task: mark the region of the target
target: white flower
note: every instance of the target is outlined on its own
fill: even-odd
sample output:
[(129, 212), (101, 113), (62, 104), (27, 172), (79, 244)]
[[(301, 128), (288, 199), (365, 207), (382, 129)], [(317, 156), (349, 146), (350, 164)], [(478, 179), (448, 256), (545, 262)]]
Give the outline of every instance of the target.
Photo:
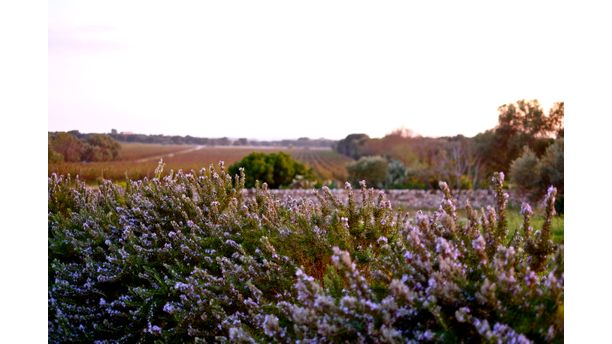
[(470, 309), (467, 307), (463, 307), (461, 308), (455, 312), (455, 316), (459, 322), (465, 322), (466, 320), (466, 315), (470, 313)]

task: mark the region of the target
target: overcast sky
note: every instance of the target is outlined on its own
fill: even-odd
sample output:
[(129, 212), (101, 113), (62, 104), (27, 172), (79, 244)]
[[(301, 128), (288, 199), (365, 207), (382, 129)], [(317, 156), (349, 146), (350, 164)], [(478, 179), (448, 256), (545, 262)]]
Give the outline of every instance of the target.
[(49, 0), (49, 100), (48, 129), (52, 131), (77, 129), (83, 132), (108, 132), (113, 128), (140, 133), (269, 139), (302, 137), (340, 139), (351, 133), (364, 133), (377, 138), (401, 126), (425, 136), (462, 135), (472, 136), (497, 124), (497, 106), (521, 99), (539, 99), (547, 111), (553, 101), (564, 101), (565, 94), (563, 51), (568, 10), (560, 5), (551, 6), (537, 2), (512, 2), (502, 5), (491, 2), (423, 1), (411, 4), (406, 1), (159, 1), (63, 1)]

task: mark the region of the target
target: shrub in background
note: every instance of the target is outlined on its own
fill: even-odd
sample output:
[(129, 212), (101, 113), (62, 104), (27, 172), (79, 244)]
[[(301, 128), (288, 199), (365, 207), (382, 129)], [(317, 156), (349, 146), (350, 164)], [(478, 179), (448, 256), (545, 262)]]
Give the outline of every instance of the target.
[(550, 188), (546, 195), (546, 220), (541, 230), (530, 227), (531, 208), (525, 204), (521, 210), (525, 220), (522, 228), (508, 228), (505, 212), (508, 197), (502, 188), (503, 174), (496, 174), (492, 180), (498, 203), (478, 212), (467, 206), (465, 219), (459, 217), (447, 185), (440, 183), (445, 197), (438, 210), (429, 215), (419, 211), (414, 218), (393, 209), (382, 193), (362, 185), (357, 195), (347, 183), (348, 201), (342, 204), (325, 186), (318, 195), (319, 203), (295, 199), (281, 204), (268, 191), (265, 183), (253, 199), (243, 199), (244, 173), (233, 180), (221, 166), (188, 173), (172, 173), (161, 179), (161, 167), (153, 180), (131, 181), (123, 188), (106, 181), (95, 190), (53, 174), (48, 183), (49, 287), (49, 342), (278, 342), (282, 343), (343, 342), (349, 341), (378, 343), (411, 342), (563, 342), (563, 246), (550, 242), (550, 228), (556, 189)]
[(461, 175), (460, 180), (459, 188), (464, 190), (468, 190), (473, 188), (473, 183), (471, 179), (467, 176), (465, 175)]
[(358, 185), (360, 181), (364, 180), (369, 184), (382, 189), (387, 179), (388, 163), (384, 157), (378, 156), (361, 157), (358, 161), (348, 164), (347, 169), (349, 181), (354, 185)]
[(406, 179), (405, 188), (410, 189), (428, 189), (432, 187), (431, 182), (431, 170), (425, 166), (417, 163), (407, 167), (407, 175)]
[(564, 187), (564, 138), (556, 139), (553, 144), (548, 147), (541, 159), (540, 162), (541, 179), (545, 185), (553, 185), (558, 189), (560, 193), (563, 193)]
[(557, 213), (564, 213), (564, 202), (563, 204), (564, 196), (564, 138), (559, 138), (551, 145), (547, 149), (540, 162), (542, 180), (548, 185), (553, 185), (558, 189), (560, 194), (555, 205)]
[(529, 196), (532, 200), (534, 200), (541, 196), (541, 177), (539, 160), (533, 151), (527, 147), (525, 147), (522, 155), (514, 161), (512, 163), (510, 170), (510, 178), (513, 183), (521, 194)]
[(296, 179), (309, 180), (314, 180), (314, 175), (311, 169), (296, 161), (289, 155), (282, 152), (265, 154), (267, 153), (255, 152), (249, 154), (240, 161), (230, 166), (228, 171), (232, 175), (237, 175), (240, 169), (244, 169), (247, 172), (245, 182), (245, 186), (249, 188), (255, 187), (257, 182), (266, 183), (271, 188), (277, 188), (290, 186)]
[(386, 181), (385, 182), (385, 187), (391, 189), (399, 189), (405, 187), (406, 179), (408, 175), (408, 170), (402, 162), (398, 160), (391, 160), (388, 165)]
[(511, 181), (518, 190), (533, 201), (540, 200), (547, 191), (547, 188), (551, 185), (558, 189), (560, 195), (556, 206), (558, 212), (563, 212), (564, 170), (564, 138), (558, 138), (546, 150), (542, 157), (539, 160), (536, 156), (529, 148), (525, 147), (523, 155), (514, 161), (511, 166), (510, 173)]

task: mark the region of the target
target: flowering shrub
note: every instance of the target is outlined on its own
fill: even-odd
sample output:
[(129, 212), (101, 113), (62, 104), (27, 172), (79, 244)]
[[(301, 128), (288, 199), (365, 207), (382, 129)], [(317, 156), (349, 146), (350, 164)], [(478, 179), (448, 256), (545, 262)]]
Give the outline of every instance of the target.
[(550, 241), (550, 227), (556, 190), (551, 187), (546, 198), (546, 222), (540, 230), (530, 227), (531, 207), (523, 205), (523, 228), (508, 228), (505, 217), (507, 195), (502, 191), (503, 174), (494, 175), (498, 204), (478, 212), (467, 206), (467, 218), (459, 218), (449, 188), (441, 182), (445, 197), (438, 211), (429, 216), (417, 211), (414, 219), (393, 209), (382, 193), (361, 184), (361, 192), (355, 193), (347, 183), (348, 200), (342, 203), (325, 187), (318, 195), (319, 201), (292, 199), (280, 202), (263, 185), (252, 199), (243, 196), (244, 173), (231, 178), (222, 165), (187, 174), (180, 171), (161, 178), (161, 165), (155, 179), (130, 182), (123, 188), (106, 181), (94, 190), (63, 176), (50, 176), (48, 189), (49, 225), (49, 342), (264, 342), (303, 343), (351, 341), (380, 343), (411, 342), (563, 342), (563, 248)]

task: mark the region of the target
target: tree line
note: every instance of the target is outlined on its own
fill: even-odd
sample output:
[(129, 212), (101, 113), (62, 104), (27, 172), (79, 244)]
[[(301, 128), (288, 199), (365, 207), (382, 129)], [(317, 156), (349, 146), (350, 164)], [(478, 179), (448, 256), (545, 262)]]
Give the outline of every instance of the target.
[(432, 189), (437, 188), (438, 180), (446, 180), (454, 189), (467, 189), (488, 187), (491, 175), (498, 171), (510, 174), (511, 180), (518, 190), (527, 197), (534, 199), (543, 196), (547, 187), (553, 185), (563, 192), (563, 172), (564, 102), (558, 102), (546, 113), (537, 100), (521, 100), (498, 107), (498, 125), (471, 138), (461, 135), (437, 138), (416, 136), (406, 129), (399, 129), (381, 138), (371, 138), (365, 134), (351, 134), (336, 143), (335, 150), (340, 153), (353, 158), (355, 162), (347, 166), (349, 177), (354, 184), (365, 178), (372, 185), (389, 188), (409, 188)]
[(68, 132), (48, 132), (48, 162), (56, 163), (59, 162), (80, 162), (109, 161), (117, 159), (122, 146), (115, 140), (109, 136), (104, 134), (83, 134), (76, 131)]
[(131, 133), (119, 132), (113, 128), (109, 136), (114, 139), (121, 142), (149, 143), (160, 144), (184, 144), (214, 146), (264, 146), (295, 147), (332, 148), (336, 141), (322, 138), (316, 139), (312, 139), (307, 137), (303, 137), (296, 139), (270, 140), (256, 140), (244, 138), (231, 139), (227, 137), (216, 138), (196, 137), (188, 135), (184, 136), (176, 135), (152, 135)]

